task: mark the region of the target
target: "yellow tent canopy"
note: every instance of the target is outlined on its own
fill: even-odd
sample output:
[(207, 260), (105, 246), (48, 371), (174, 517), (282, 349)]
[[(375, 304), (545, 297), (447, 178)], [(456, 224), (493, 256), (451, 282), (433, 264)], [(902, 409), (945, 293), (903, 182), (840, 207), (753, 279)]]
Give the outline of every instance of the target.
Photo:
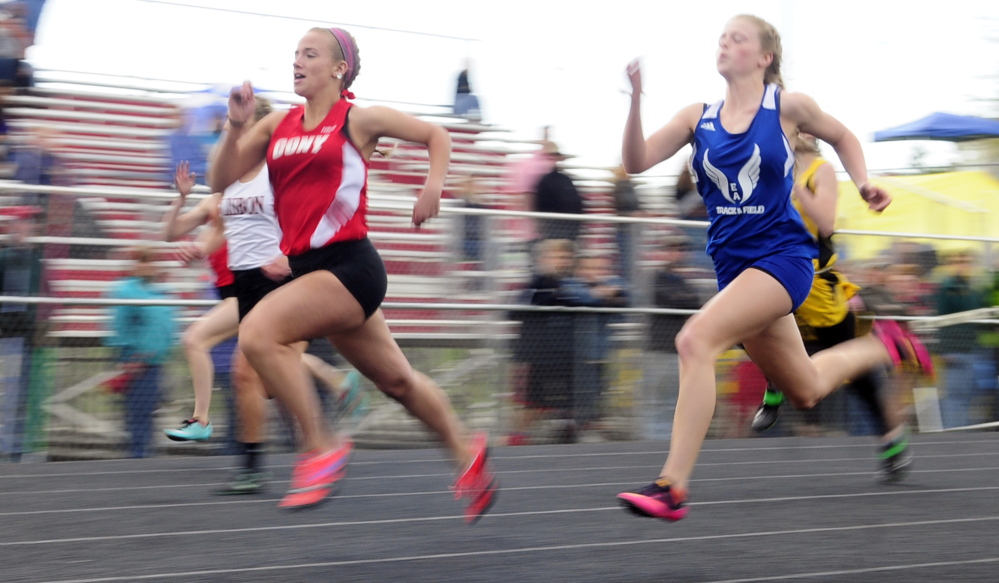
[[(999, 237), (999, 183), (986, 172), (971, 171), (912, 176), (876, 177), (871, 180), (891, 193), (893, 201), (882, 214), (869, 210), (851, 181), (839, 182), (837, 230), (880, 231), (926, 234), (983, 237)], [(896, 240), (890, 237), (849, 235), (841, 234), (835, 240), (847, 258), (866, 259), (876, 256)], [(911, 240), (930, 244), (939, 251), (974, 249), (984, 253), (986, 244), (970, 241), (915, 238)]]

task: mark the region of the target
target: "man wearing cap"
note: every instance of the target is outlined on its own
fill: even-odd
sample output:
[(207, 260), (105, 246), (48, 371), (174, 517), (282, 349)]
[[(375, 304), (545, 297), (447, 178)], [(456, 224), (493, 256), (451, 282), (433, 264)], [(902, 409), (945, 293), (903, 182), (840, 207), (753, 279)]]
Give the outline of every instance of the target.
[[(569, 214), (583, 214), (583, 199), (577, 190), (570, 177), (561, 170), (560, 163), (570, 156), (561, 153), (554, 142), (546, 140), (543, 145), (543, 152), (553, 163), (552, 169), (540, 179), (535, 188), (534, 211), (539, 212)], [(581, 226), (581, 221), (550, 219), (538, 219), (538, 235), (540, 239), (567, 239), (575, 242), (578, 238)]]

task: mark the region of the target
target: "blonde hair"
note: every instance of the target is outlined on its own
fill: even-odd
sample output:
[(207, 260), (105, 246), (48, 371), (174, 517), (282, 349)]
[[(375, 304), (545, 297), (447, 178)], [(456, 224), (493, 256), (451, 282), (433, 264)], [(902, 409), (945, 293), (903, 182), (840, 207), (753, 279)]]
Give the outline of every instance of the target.
[(782, 61), (782, 47), (780, 35), (774, 26), (765, 20), (754, 15), (744, 14), (736, 16), (736, 18), (747, 20), (756, 26), (762, 51), (772, 53), (772, 60), (764, 74), (764, 84), (774, 83), (784, 90), (785, 87), (780, 69)]
[(817, 138), (813, 136), (804, 139), (800, 132), (795, 142), (795, 153), (806, 154), (820, 155), (820, 151)]
[[(354, 60), (353, 68), (349, 70), (343, 81), (342, 89), (348, 89), (360, 72), (361, 66), (359, 51), (356, 41), (352, 34), (340, 28), (347, 37), (351, 45), (349, 49), (353, 52)], [(340, 61), (350, 62), (346, 58), (335, 34), (329, 28), (315, 27), (309, 31), (322, 31), (330, 35), (330, 46), (333, 62), (337, 63)]]
[(270, 113), (272, 112), (273, 108), (271, 102), (267, 99), (260, 96), (255, 96), (255, 110), (254, 115), (255, 121), (260, 121)]

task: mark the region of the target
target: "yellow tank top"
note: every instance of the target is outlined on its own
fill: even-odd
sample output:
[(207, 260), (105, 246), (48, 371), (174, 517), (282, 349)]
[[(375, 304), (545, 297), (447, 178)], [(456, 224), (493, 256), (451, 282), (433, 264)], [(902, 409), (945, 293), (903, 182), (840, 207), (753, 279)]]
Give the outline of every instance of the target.
[[(848, 300), (854, 296), (860, 288), (848, 280), (841, 274), (832, 269), (837, 257), (835, 253), (828, 261), (823, 269), (819, 269), (818, 259), (814, 260), (816, 272), (811, 292), (803, 304), (796, 310), (795, 315), (799, 327), (825, 328), (835, 325), (843, 321), (849, 311)], [(818, 156), (809, 166), (796, 177), (796, 184), (802, 185), (815, 192), (815, 174), (820, 166), (828, 162)], [(818, 226), (804, 211), (799, 199), (792, 194), (792, 202), (801, 215), (808, 231), (818, 242)]]
[[(815, 174), (820, 166), (828, 162), (823, 158), (817, 157), (808, 167), (797, 176), (795, 180), (796, 184), (804, 186), (813, 192), (815, 191)], [(792, 193), (792, 202), (795, 207), (803, 218), (805, 226), (814, 239), (818, 239), (818, 227), (814, 220), (806, 214), (803, 208), (800, 200)]]

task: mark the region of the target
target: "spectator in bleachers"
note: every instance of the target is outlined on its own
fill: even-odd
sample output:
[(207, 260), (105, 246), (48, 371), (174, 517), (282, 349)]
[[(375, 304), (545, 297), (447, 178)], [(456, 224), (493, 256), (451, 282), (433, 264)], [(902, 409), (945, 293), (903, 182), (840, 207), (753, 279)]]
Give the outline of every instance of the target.
[(28, 39), (23, 20), (4, 9), (0, 9), (0, 85), (14, 87), (18, 85), (18, 73), (28, 45)]
[[(528, 432), (536, 420), (547, 413), (567, 418), (571, 416), (574, 348), (572, 315), (563, 312), (537, 311), (524, 311), (512, 313), (513, 318), (521, 321), (520, 333), (513, 350), (515, 397), (520, 407), (515, 415), (512, 432), (508, 439), (508, 445), (524, 445), (528, 443)], [(555, 306), (566, 305), (567, 299), (562, 283), (572, 273), (574, 245), (570, 240), (549, 239), (540, 242), (537, 247), (537, 263), (531, 281), (521, 294), (520, 303), (536, 306)]]
[(9, 126), (7, 122), (7, 115), (5, 111), (5, 97), (9, 89), (0, 86), (0, 178), (7, 179), (12, 178), (14, 168), (11, 162), (11, 152), (10, 145)]
[[(174, 346), (176, 324), (175, 307), (160, 305), (117, 305), (112, 308), (111, 335), (106, 341), (108, 346), (117, 349), (117, 359), (129, 379), (124, 393), (125, 427), (130, 436), (129, 455), (135, 458), (147, 457), (153, 433), (154, 413), (159, 402), (162, 369)], [(167, 296), (156, 286), (159, 274), (151, 248), (141, 248), (134, 253), (135, 262), (131, 276), (116, 283), (109, 293), (110, 299), (147, 300), (164, 300)]]
[[(996, 371), (992, 359), (987, 356), (978, 342), (978, 335), (981, 330), (976, 324), (965, 323), (940, 327), (938, 334), (938, 350), (943, 361), (943, 386), (944, 396), (941, 402), (941, 411), (945, 427), (961, 427), (979, 421), (972, 412), (975, 399), (985, 394), (993, 394), (996, 389)], [(936, 307), (939, 315), (968, 311), (989, 306), (984, 291), (975, 286), (972, 279), (973, 255), (968, 250), (953, 253), (948, 262), (949, 275), (940, 283), (936, 297)]]
[[(67, 176), (63, 164), (55, 150), (56, 142), (56, 131), (46, 127), (37, 127), (32, 130), (26, 143), (16, 148), (13, 156), (14, 172), (14, 179), (26, 184), (50, 186), (67, 186)], [(49, 195), (42, 193), (31, 193), (25, 195), (25, 201), (30, 204), (38, 206), (47, 211)]]
[[(570, 177), (562, 171), (561, 163), (569, 157), (562, 153), (554, 142), (546, 141), (543, 148), (543, 154), (553, 165), (552, 169), (541, 177), (535, 188), (533, 210), (537, 212), (569, 214), (584, 214), (584, 201)], [(538, 237), (542, 239), (566, 239), (574, 242), (578, 240), (582, 223), (574, 220), (546, 219), (539, 219), (537, 223)]]
[(174, 168), (183, 161), (187, 161), (190, 166), (192, 172), (203, 180), (206, 175), (208, 154), (205, 150), (203, 142), (195, 132), (193, 113), (185, 110), (179, 114), (176, 127), (167, 138), (171, 161), (169, 167), (164, 169), (167, 177), (172, 178)]
[[(579, 438), (583, 443), (601, 440), (594, 423), (600, 418), (600, 402), (605, 390), (605, 370), (611, 350), (611, 332), (609, 326), (613, 321), (619, 320), (621, 316), (610, 313), (583, 313), (573, 314), (574, 343), (573, 406), (573, 420)], [(562, 285), (567, 305), (589, 307), (626, 307), (630, 302), (630, 291), (627, 282), (621, 277), (613, 274), (610, 261), (606, 256), (590, 253), (584, 253), (577, 257), (575, 275), (565, 280)]]
[[(679, 389), (679, 361), (675, 344), (675, 338), (689, 316), (668, 314), (655, 314), (650, 317), (644, 383), (644, 393), (640, 405), (643, 419), (642, 436), (647, 439), (664, 440), (670, 436), (674, 411)], [(660, 267), (656, 271), (653, 282), (653, 301), (656, 308), (683, 310), (698, 310), (702, 303), (697, 291), (691, 284), (685, 271), (689, 264), (692, 251), (690, 241), (685, 235), (670, 236), (664, 244)]]
[(894, 265), (879, 261), (873, 261), (859, 270), (857, 282), (861, 287), (859, 295), (860, 301), (852, 304), (860, 310), (872, 312), (879, 316), (909, 316), (928, 315), (933, 312), (932, 298), (928, 297), (918, 276), (919, 270), (918, 266), (908, 264)]
[(674, 194), (680, 220), (703, 221), (706, 227), (689, 226), (685, 225), (680, 228), (689, 239), (691, 244), (691, 252), (689, 256), (689, 261), (708, 269), (713, 269), (712, 259), (706, 254), (708, 213), (701, 196), (698, 192), (691, 176), (689, 165), (684, 165), (677, 179), (674, 189)]
[(471, 88), (469, 80), (469, 72), (470, 66), (466, 61), (466, 67), (458, 74), (453, 111), (454, 114), (463, 116), (471, 120), (480, 120), (482, 116), (478, 98)]
[[(999, 328), (990, 326), (983, 329), (979, 337), (979, 341), (983, 349), (984, 356), (991, 360), (991, 366), (999, 370)], [(986, 303), (994, 308), (999, 306), (999, 271), (994, 265), (988, 274), (988, 281), (985, 296)], [(999, 419), (999, 390), (993, 394), (991, 419)]]
[[(614, 180), (613, 193), (613, 202), (616, 215), (627, 217), (641, 216), (642, 212), (642, 206), (634, 182), (624, 170), (623, 165), (619, 165), (613, 169)], [(631, 223), (616, 223), (616, 240), (618, 251), (618, 274), (630, 285), (634, 285), (634, 274), (635, 262), (634, 243), (636, 235), (640, 234), (639, 225)]]
[[(0, 369), (4, 370), (0, 389), (0, 453), (17, 462), (23, 452), (23, 440), (30, 386), (33, 351), (44, 336), (44, 316), (35, 304), (0, 303)], [(0, 216), (6, 225), (9, 238), (0, 251), (0, 296), (30, 296), (47, 295), (41, 246), (28, 241), (35, 233), (35, 217), (41, 212), (37, 207), (21, 206), (11, 206), (0, 209)]]
[(12, 0), (3, 5), (3, 9), (12, 15), (12, 16), (21, 20), (23, 24), (25, 39), (28, 46), (32, 46), (35, 41), (35, 35), (44, 7), (46, 0)]
[(889, 266), (885, 284), (902, 310), (904, 315), (911, 316), (928, 316), (934, 313), (932, 285), (920, 279), (924, 271), (919, 265), (908, 263), (906, 264), (896, 264)]
[[(483, 246), (489, 242), (485, 232), (486, 217), (479, 215), (458, 215), (462, 225), (460, 232), (462, 237), (461, 242), (462, 260), (478, 264), (483, 260)], [(470, 175), (463, 178), (459, 185), (457, 193), (465, 208), (480, 209), (487, 208), (480, 198), (478, 181), (474, 175)]]

